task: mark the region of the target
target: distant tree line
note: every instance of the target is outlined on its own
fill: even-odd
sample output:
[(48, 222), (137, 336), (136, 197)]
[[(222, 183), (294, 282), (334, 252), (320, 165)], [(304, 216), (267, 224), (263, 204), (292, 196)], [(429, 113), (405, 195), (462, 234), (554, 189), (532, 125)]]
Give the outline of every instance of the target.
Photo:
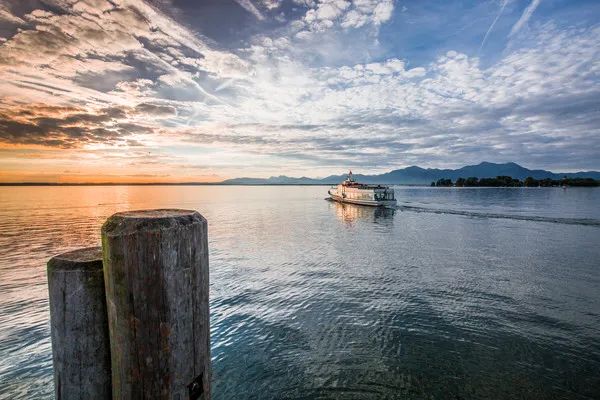
[(432, 187), (518, 187), (558, 187), (562, 186), (583, 187), (593, 187), (600, 186), (600, 181), (589, 178), (569, 178), (565, 177), (559, 180), (547, 178), (538, 180), (528, 176), (524, 181), (507, 176), (498, 176), (495, 178), (482, 178), (472, 177), (464, 178), (460, 177), (453, 183), (451, 179), (447, 179), (443, 178), (431, 183)]

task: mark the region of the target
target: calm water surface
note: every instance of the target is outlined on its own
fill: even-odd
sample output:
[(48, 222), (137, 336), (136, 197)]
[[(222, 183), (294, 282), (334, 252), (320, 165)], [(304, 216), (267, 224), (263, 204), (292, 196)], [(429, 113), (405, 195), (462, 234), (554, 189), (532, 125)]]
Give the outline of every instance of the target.
[(486, 399), (600, 399), (600, 189), (455, 189), (397, 188), (400, 210), (382, 210), (325, 202), (326, 187), (118, 187), (4, 187), (0, 188), (0, 399), (52, 399), (52, 378), (45, 263), (52, 255), (78, 247), (98, 244), (100, 224), (114, 212), (132, 209), (175, 207), (196, 209), (209, 219), (213, 389), (214, 399), (369, 399), (392, 398), (425, 399), (437, 398)]

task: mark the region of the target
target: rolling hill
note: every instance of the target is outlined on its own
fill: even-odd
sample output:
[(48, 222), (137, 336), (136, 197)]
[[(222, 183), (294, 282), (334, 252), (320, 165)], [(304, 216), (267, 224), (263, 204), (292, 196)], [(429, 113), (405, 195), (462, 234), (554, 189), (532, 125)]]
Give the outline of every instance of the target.
[[(586, 171), (570, 173), (556, 173), (545, 170), (531, 170), (512, 162), (506, 163), (499, 163), (483, 162), (476, 165), (471, 165), (456, 169), (445, 169), (429, 168), (425, 169), (417, 166), (411, 166), (406, 168), (394, 170), (383, 174), (370, 175), (354, 174), (354, 178), (358, 181), (368, 183), (411, 185), (419, 185), (428, 184), (439, 179), (450, 179), (454, 181), (460, 177), (492, 178), (498, 176), (508, 176), (522, 180), (530, 176), (536, 179), (560, 179), (564, 177), (575, 178), (591, 178), (600, 180), (600, 171)], [(333, 175), (319, 179), (304, 177), (295, 178), (281, 175), (268, 178), (236, 178), (223, 181), (222, 184), (241, 185), (295, 185), (302, 184), (306, 185), (331, 184), (338, 183), (345, 179), (347, 175)]]

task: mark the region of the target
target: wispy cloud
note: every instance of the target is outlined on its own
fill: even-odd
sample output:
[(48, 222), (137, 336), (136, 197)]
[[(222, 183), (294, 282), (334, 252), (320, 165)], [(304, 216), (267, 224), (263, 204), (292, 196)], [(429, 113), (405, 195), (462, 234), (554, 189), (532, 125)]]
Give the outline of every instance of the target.
[(14, 16), (6, 6), (2, 4), (0, 4), (0, 22), (4, 20), (5, 21), (13, 24), (20, 25), (25, 24), (25, 21), (18, 17)]
[(532, 1), (512, 28), (509, 34), (509, 37), (517, 33), (529, 20), (534, 12), (541, 2), (541, 0), (532, 0)]
[[(600, 157), (597, 71), (599, 26), (570, 28), (546, 22), (528, 31), (527, 41), (508, 49), (492, 63), (481, 63), (476, 53), (477, 39), (473, 51), (445, 51), (419, 65), (399, 54), (356, 56), (368, 52), (361, 37), (377, 48), (378, 27), (393, 20), (393, 1), (312, 1), (294, 10), (296, 17), (268, 33), (257, 33), (231, 51), (218, 46), (141, 0), (81, 0), (77, 2), (59, 2), (60, 6), (18, 14), (5, 7), (12, 24), (0, 49), (0, 148), (11, 148), (54, 155), (65, 170), (73, 153), (81, 155), (73, 164), (93, 154), (93, 166), (112, 163), (117, 153), (138, 173), (193, 174), (204, 175), (267, 174), (286, 166), (285, 174), (324, 174), (347, 165), (359, 165), (368, 170), (380, 170), (408, 164), (447, 166), (477, 161), (530, 161), (543, 168), (555, 163), (559, 153), (562, 168), (580, 165), (591, 169)], [(271, 1), (256, 3), (268, 18), (272, 10), (285, 10), (285, 6)], [(505, 0), (481, 45), (485, 44), (506, 6)], [(11, 165), (28, 165), (16, 150), (10, 159)], [(352, 49), (345, 57), (336, 57), (341, 42)]]

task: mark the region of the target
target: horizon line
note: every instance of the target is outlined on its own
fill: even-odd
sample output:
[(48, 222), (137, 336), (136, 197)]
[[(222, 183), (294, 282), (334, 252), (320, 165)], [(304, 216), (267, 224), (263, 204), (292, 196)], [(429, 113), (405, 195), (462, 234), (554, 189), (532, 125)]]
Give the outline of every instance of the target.
[[(0, 186), (161, 186), (159, 185), (168, 186), (186, 186), (184, 185), (193, 186), (265, 186), (273, 185), (290, 186), (316, 186), (331, 185), (328, 183), (277, 183), (261, 184), (255, 183), (251, 184), (245, 183), (226, 183), (227, 180), (217, 182), (197, 182), (193, 181), (185, 182), (0, 182)], [(264, 179), (262, 178), (233, 178), (236, 179)]]
[[(309, 177), (305, 176), (297, 177), (282, 175), (277, 176), (273, 175), (267, 178), (263, 177), (251, 177), (245, 176), (229, 178), (218, 181), (146, 181), (118, 182), (110, 181), (88, 182), (84, 181), (80, 182), (26, 181), (4, 182), (0, 182), (0, 186), (158, 186), (162, 185), (167, 186), (213, 186), (217, 185), (230, 186), (266, 186), (270, 185), (291, 186), (311, 186), (330, 185), (331, 183), (318, 182), (328, 178), (336, 176), (336, 174), (332, 174), (322, 177)], [(515, 162), (504, 162), (499, 163), (484, 161), (477, 164), (471, 164), (456, 168), (433, 168), (429, 167), (425, 168), (414, 165), (390, 170), (386, 172), (371, 174), (363, 174), (359, 173), (355, 175), (369, 176), (387, 174), (396, 171), (405, 170), (409, 168), (419, 168), (423, 170), (440, 170), (457, 171), (464, 168), (481, 166), (483, 164), (505, 165), (512, 164), (530, 171), (542, 171), (551, 173), (555, 175), (566, 174), (591, 173), (600, 173), (600, 171), (592, 170), (581, 170), (570, 172), (555, 172), (545, 169), (531, 169), (523, 166)], [(282, 177), (290, 179), (308, 179), (316, 182), (279, 183), (275, 182), (255, 183), (231, 182), (229, 181), (252, 180), (267, 180), (275, 177)], [(418, 186), (424, 185), (427, 183), (417, 184), (405, 184), (399, 183), (395, 185)]]

